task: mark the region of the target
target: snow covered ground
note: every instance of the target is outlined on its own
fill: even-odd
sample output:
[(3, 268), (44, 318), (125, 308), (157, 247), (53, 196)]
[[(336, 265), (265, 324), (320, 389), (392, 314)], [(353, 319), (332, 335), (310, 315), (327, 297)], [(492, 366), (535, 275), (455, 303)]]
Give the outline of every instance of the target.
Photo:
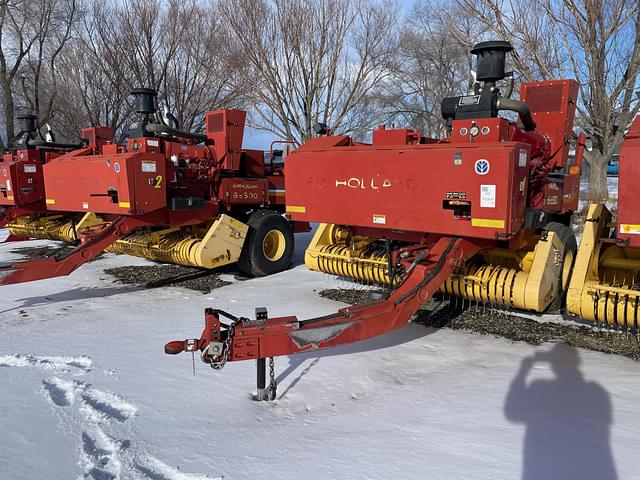
[[(314, 292), (343, 285), (331, 276), (307, 271), (300, 261), (305, 239), (298, 237), (297, 267), (272, 277), (234, 283), (206, 294), (175, 288), (147, 290), (116, 284), (102, 269), (122, 265), (148, 264), (142, 259), (110, 255), (84, 266), (69, 277), (0, 288), (0, 479), (141, 479), (162, 480), (229, 479), (582, 479), (637, 479), (640, 475), (636, 456), (640, 429), (640, 368), (631, 360), (550, 343), (539, 347), (476, 334), (413, 325), (377, 339), (329, 351), (276, 359), (279, 398), (273, 403), (251, 401), (255, 380), (254, 362), (233, 363), (218, 374), (197, 361), (194, 378), (191, 355), (167, 356), (162, 353), (165, 341), (199, 336), (205, 307), (212, 306), (250, 317), (255, 306), (267, 306), (271, 315), (292, 314), (308, 317), (333, 312), (342, 305), (320, 297)], [(14, 257), (8, 251), (18, 245), (0, 245), (0, 262)]]

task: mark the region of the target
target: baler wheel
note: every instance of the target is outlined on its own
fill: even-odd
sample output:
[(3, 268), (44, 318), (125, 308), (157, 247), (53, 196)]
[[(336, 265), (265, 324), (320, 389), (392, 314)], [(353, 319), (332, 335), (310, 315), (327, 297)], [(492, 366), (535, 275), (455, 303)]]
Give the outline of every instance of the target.
[(577, 251), (577, 244), (574, 232), (571, 227), (557, 222), (551, 222), (546, 225), (546, 230), (556, 233), (563, 244), (561, 276), (557, 291), (554, 299), (549, 306), (547, 310), (548, 313), (558, 313), (564, 307), (566, 296)]
[(279, 229), (273, 229), (266, 234), (263, 241), (263, 253), (266, 258), (272, 261), (276, 261), (283, 257), (286, 247), (286, 242), (284, 234)]
[(247, 222), (250, 227), (238, 263), (239, 269), (245, 274), (256, 277), (265, 276), (279, 272), (287, 268), (290, 264), (294, 248), (294, 238), (292, 229), (290, 224), (284, 217), (277, 213), (269, 210), (260, 210), (251, 214)]

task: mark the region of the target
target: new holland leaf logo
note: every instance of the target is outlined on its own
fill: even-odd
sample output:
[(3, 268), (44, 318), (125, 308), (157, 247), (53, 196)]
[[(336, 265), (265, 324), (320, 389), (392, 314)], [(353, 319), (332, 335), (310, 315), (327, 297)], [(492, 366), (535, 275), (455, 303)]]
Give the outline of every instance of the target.
[(490, 164), (488, 160), (484, 159), (480, 159), (475, 162), (475, 173), (479, 175), (485, 175), (489, 173), (490, 169)]

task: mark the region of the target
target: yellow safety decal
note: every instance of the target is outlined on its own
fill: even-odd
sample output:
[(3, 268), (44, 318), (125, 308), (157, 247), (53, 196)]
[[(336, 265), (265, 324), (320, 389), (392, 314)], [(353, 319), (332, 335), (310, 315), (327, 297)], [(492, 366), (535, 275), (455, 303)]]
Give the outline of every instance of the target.
[(229, 217), (229, 219), (228, 219), (230, 224), (240, 228), (241, 228), (245, 225), (243, 223), (233, 218)]
[(640, 234), (640, 224), (620, 224), (620, 233), (629, 234)]
[(295, 206), (287, 205), (286, 207), (286, 211), (290, 213), (306, 213), (306, 207), (302, 206)]
[(48, 199), (47, 197), (46, 202), (46, 204), (49, 205), (55, 205), (56, 202), (55, 199)]
[(485, 219), (481, 219), (473, 218), (471, 221), (472, 226), (475, 227), (494, 228), (503, 229), (505, 226), (504, 220)]
[(10, 195), (8, 195), (7, 198), (9, 201), (13, 201), (14, 200), (14, 196)]
[(130, 208), (130, 202), (119, 202), (119, 204), (118, 204), (120, 208)]

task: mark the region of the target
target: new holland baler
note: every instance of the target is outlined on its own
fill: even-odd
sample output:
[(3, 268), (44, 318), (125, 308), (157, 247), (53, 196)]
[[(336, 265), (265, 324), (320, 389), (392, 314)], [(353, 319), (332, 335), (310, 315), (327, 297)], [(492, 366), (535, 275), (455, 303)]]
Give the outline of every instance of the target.
[(83, 142), (78, 144), (61, 143), (56, 142), (51, 131), (47, 132), (47, 136), (42, 135), (36, 123), (36, 115), (26, 114), (19, 117), (20, 131), (16, 137), (16, 148), (4, 154), (0, 159), (0, 208), (4, 208), (4, 213), (0, 218), (0, 228), (7, 227), (10, 233), (5, 241), (13, 241), (34, 238), (58, 240), (70, 243), (77, 241), (75, 226), (83, 215), (58, 212), (46, 203), (43, 169), (44, 165), (54, 159), (71, 152), (82, 155), (99, 153), (103, 145), (111, 141), (113, 135), (111, 129), (104, 127), (85, 128), (82, 132)]
[[(266, 358), (326, 348), (370, 338), (402, 326), (438, 291), (461, 298), (536, 312), (562, 307), (576, 253), (576, 242), (570, 222), (577, 205), (583, 147), (578, 148), (575, 158), (569, 162), (569, 150), (579, 85), (571, 79), (522, 84), (519, 101), (503, 96), (498, 83), (505, 79), (505, 55), (513, 49), (508, 42), (494, 41), (477, 44), (471, 52), (477, 56), (477, 82), (472, 93), (444, 99), (441, 110), (451, 129), (450, 137), (439, 139), (426, 138), (413, 129), (375, 129), (370, 144), (361, 143), (346, 135), (319, 136), (308, 141), (289, 156), (286, 166), (288, 212), (294, 220), (321, 223), (306, 252), (305, 263), (310, 269), (390, 286), (388, 295), (383, 299), (342, 309), (331, 316), (301, 320), (294, 316), (270, 318), (264, 309), (258, 309), (255, 319), (238, 318), (221, 310), (209, 309), (205, 312), (205, 327), (200, 338), (167, 343), (164, 352), (200, 351), (202, 360), (218, 370), (228, 361), (258, 359), (262, 369)], [(498, 113), (507, 111), (512, 121)]]
[(293, 250), (294, 229), (304, 231), (309, 225), (290, 222), (284, 215), (284, 175), (281, 163), (266, 162), (263, 151), (242, 150), (245, 114), (242, 110), (225, 109), (206, 113), (205, 134), (181, 131), (157, 113), (156, 91), (142, 87), (133, 91), (139, 118), (129, 126), (129, 137), (126, 145), (102, 144), (100, 151), (78, 149), (52, 159), (41, 166), (46, 208), (74, 216), (81, 214), (73, 229), (78, 241), (75, 249), (62, 255), (0, 266), (0, 284), (17, 283), (68, 274), (106, 249), (114, 252), (136, 255), (153, 260), (207, 268), (213, 268), (236, 262), (245, 273), (258, 276), (274, 273), (288, 267)]

